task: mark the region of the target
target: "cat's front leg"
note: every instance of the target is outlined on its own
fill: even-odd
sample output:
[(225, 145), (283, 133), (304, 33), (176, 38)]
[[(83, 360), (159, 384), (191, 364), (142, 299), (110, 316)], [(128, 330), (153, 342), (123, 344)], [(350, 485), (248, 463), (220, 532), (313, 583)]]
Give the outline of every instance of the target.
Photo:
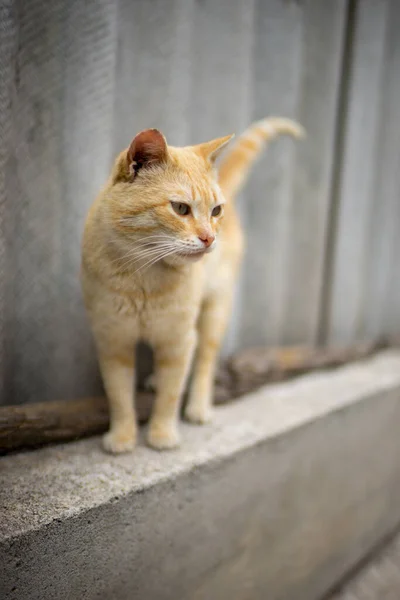
[(148, 439), (149, 445), (159, 450), (173, 448), (179, 445), (178, 420), (182, 396), (194, 352), (196, 340), (196, 333), (194, 329), (186, 333), (181, 337), (177, 336), (173, 339), (164, 340), (154, 347), (155, 366), (157, 381), (157, 391), (155, 403), (149, 426)]
[(135, 375), (134, 354), (133, 347), (131, 352), (126, 351), (118, 353), (112, 353), (99, 351), (99, 362), (104, 385), (109, 402), (110, 426), (108, 433), (103, 437), (103, 446), (106, 451), (117, 454), (132, 451), (136, 443), (137, 427), (134, 403), (134, 387)]

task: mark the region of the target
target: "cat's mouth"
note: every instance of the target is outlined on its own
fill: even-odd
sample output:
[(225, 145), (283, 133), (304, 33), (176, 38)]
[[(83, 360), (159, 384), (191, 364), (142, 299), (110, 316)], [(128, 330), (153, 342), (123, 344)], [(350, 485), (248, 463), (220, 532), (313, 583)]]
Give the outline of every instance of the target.
[(209, 253), (214, 249), (210, 247), (208, 248), (207, 248), (195, 250), (183, 252), (182, 251), (181, 256), (191, 261), (195, 261), (200, 259), (205, 255)]

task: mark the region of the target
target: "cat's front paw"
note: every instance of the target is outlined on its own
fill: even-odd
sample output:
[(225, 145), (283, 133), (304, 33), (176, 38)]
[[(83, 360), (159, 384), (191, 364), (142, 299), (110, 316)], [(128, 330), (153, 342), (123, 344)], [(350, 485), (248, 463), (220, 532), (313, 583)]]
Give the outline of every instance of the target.
[(203, 425), (211, 422), (213, 417), (213, 412), (212, 407), (204, 403), (191, 403), (189, 402), (186, 407), (184, 413), (184, 419), (193, 424)]
[(136, 436), (132, 433), (113, 431), (109, 431), (103, 438), (103, 447), (105, 451), (113, 454), (117, 454), (130, 452), (134, 449), (136, 442)]
[(151, 424), (149, 428), (147, 439), (149, 445), (153, 448), (158, 450), (171, 449), (178, 447), (180, 443), (180, 439), (178, 431), (176, 425), (166, 424), (162, 424), (158, 423), (156, 424)]

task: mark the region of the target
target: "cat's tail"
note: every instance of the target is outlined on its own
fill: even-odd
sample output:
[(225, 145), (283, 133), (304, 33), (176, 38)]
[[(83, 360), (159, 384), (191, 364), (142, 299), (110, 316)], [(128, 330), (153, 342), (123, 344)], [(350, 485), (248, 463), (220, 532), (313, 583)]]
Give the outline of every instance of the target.
[(295, 138), (301, 138), (305, 136), (305, 130), (299, 124), (292, 120), (283, 118), (270, 117), (261, 120), (254, 123), (242, 134), (234, 141), (224, 154), (219, 169), (219, 183), (222, 190), (227, 199), (231, 199), (240, 191), (246, 180), (250, 170), (253, 164), (267, 143), (271, 140), (280, 135), (289, 135)]

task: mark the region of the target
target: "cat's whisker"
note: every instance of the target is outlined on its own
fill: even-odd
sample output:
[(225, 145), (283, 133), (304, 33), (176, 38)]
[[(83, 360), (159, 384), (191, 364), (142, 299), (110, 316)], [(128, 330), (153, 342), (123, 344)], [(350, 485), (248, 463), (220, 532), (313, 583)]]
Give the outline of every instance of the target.
[(170, 235), (162, 233), (158, 233), (160, 234), (153, 234), (140, 238), (140, 241), (143, 241), (148, 239), (159, 238), (163, 238), (174, 239), (174, 237)]
[(159, 236), (153, 235), (155, 236), (149, 236), (145, 238), (140, 238), (137, 243), (143, 244), (148, 243), (152, 243), (158, 241), (171, 241), (175, 239), (171, 236)]
[(187, 244), (181, 240), (165, 234), (154, 234), (140, 239), (137, 243), (134, 244), (124, 256), (116, 258), (112, 263), (119, 263), (120, 268), (126, 268), (138, 261), (156, 257), (159, 252), (165, 251), (172, 249), (179, 253), (190, 254)]
[(119, 256), (111, 261), (110, 260), (110, 264), (114, 264), (117, 263), (126, 258), (128, 258), (134, 254), (134, 250), (132, 247), (127, 253), (122, 256)]
[(146, 271), (152, 266), (161, 260), (162, 260), (168, 257), (169, 256), (173, 256), (175, 253), (175, 251), (171, 251), (166, 253), (160, 257), (150, 262), (151, 263), (143, 267), (143, 271), (141, 268), (140, 271), (144, 272)]
[(134, 249), (147, 249), (157, 247), (164, 244), (168, 244), (175, 243), (175, 241), (171, 240), (157, 240), (159, 241), (155, 241), (137, 244), (135, 245)]
[(171, 242), (165, 242), (149, 247), (145, 247), (138, 250), (134, 253), (135, 257), (140, 258), (150, 253), (156, 252), (160, 250), (169, 248), (176, 247), (176, 244)]
[(165, 252), (172, 250), (174, 253), (177, 250), (175, 244), (167, 244), (169, 245), (161, 246), (145, 251), (140, 254), (136, 254), (128, 260), (120, 265), (122, 269), (131, 265), (140, 260), (146, 260), (148, 257), (151, 260), (159, 255), (161, 255)]
[[(109, 263), (112, 264), (122, 261), (127, 258), (134, 257), (140, 257), (142, 252), (147, 252), (154, 251), (163, 247), (167, 242), (163, 242), (154, 246), (145, 245), (141, 245), (132, 247), (125, 255), (118, 257)], [(173, 242), (168, 242), (168, 244), (170, 244)]]
[[(143, 271), (143, 269), (147, 270), (154, 264), (170, 255), (174, 254), (176, 252), (176, 248), (171, 250), (167, 251), (158, 256), (154, 258), (154, 257), (149, 261), (137, 269), (132, 275), (133, 275), (139, 272), (139, 271)], [(144, 268), (147, 267), (146, 269)]]

